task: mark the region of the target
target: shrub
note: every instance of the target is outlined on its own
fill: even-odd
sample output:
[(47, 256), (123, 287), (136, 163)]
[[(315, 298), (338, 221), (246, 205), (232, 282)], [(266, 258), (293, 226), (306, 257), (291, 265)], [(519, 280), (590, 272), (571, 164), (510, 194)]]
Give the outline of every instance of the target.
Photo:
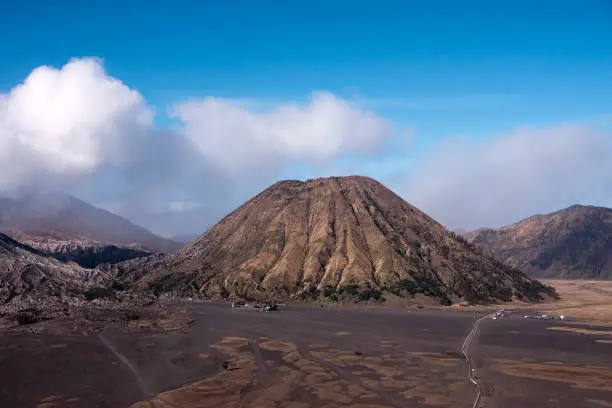
[(154, 281), (150, 283), (150, 287), (155, 295), (155, 296), (159, 296), (161, 294), (169, 292), (182, 292), (188, 289), (193, 284), (195, 280), (195, 276), (192, 274), (177, 273), (173, 273), (161, 277)]
[(336, 288), (333, 286), (327, 286), (324, 290), (324, 297), (326, 298), (331, 297), (336, 294)]
[(318, 299), (320, 295), (320, 291), (313, 285), (309, 285), (299, 296), (303, 299)]
[(450, 298), (447, 297), (449, 296), (445, 296), (440, 299), (440, 301), (441, 305), (446, 306), (451, 306), (452, 304), (452, 302)]
[(402, 296), (413, 295), (421, 291), (418, 285), (413, 280), (409, 279), (403, 279), (387, 288), (390, 292), (396, 294), (394, 295)]
[(351, 296), (355, 296), (359, 294), (359, 285), (354, 284), (351, 284), (344, 286), (339, 290), (340, 294), (345, 293)]
[(359, 293), (359, 297), (360, 301), (367, 301), (371, 299), (378, 301), (380, 300), (382, 296), (382, 292), (380, 291), (381, 290), (368, 288), (360, 292)]
[(129, 289), (129, 287), (127, 284), (120, 282), (116, 281), (115, 280), (111, 286), (111, 287), (113, 290), (122, 291)]
[(115, 295), (114, 294), (113, 290), (109, 288), (99, 287), (94, 287), (85, 291), (84, 294), (85, 298), (89, 301), (95, 300), (96, 299), (107, 298), (111, 298)]
[(20, 311), (13, 317), (16, 322), (20, 325), (27, 325), (35, 323), (41, 320), (43, 320), (41, 316), (41, 312), (39, 310), (32, 308), (28, 308), (30, 309), (25, 309)]
[(138, 312), (134, 311), (127, 311), (124, 313), (124, 317), (126, 321), (134, 321), (139, 320), (141, 316), (140, 315)]

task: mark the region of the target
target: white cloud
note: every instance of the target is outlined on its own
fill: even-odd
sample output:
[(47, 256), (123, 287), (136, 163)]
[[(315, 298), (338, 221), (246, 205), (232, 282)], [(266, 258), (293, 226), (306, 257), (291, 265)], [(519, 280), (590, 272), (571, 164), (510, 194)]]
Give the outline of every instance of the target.
[(578, 203), (587, 204), (601, 204), (612, 201), (612, 135), (602, 133), (591, 127), (566, 124), (554, 127), (539, 129), (524, 127), (512, 133), (484, 140), (474, 140), (459, 138), (444, 141), (420, 159), (420, 163), (412, 175), (404, 196), (408, 200), (451, 228), (475, 228), (485, 226), (497, 227), (536, 213), (548, 212)]
[(391, 125), (380, 117), (330, 93), (319, 92), (312, 94), (308, 104), (300, 106), (294, 103), (286, 103), (264, 112), (249, 110), (249, 104), (210, 97), (202, 100), (192, 100), (174, 107), (169, 113), (183, 122), (186, 134), (200, 149), (205, 156), (228, 172), (239, 172), (255, 169), (263, 169), (278, 165), (288, 160), (322, 161), (346, 153), (371, 153), (391, 131)]
[(175, 128), (158, 128), (153, 123), (154, 112), (139, 93), (105, 72), (102, 61), (94, 58), (72, 59), (60, 69), (42, 65), (32, 71), (22, 83), (0, 96), (0, 195), (26, 187), (69, 190), (87, 201), (99, 203), (133, 217), (146, 219), (147, 215), (180, 217), (186, 229), (206, 225), (267, 184), (274, 182), (288, 165), (297, 161), (315, 166), (346, 153), (372, 153), (393, 130), (387, 121), (354, 103), (325, 92), (314, 93), (306, 104), (277, 99), (260, 107), (256, 101), (235, 101), (209, 97), (174, 105), (169, 112), (182, 123)]
[(0, 187), (15, 187), (43, 179), (45, 175), (69, 177), (91, 171), (103, 163), (107, 155), (115, 149), (119, 138), (123, 137), (129, 128), (151, 125), (153, 113), (148, 109), (139, 93), (130, 89), (115, 78), (107, 76), (99, 60), (87, 58), (72, 60), (60, 69), (44, 66), (37, 68), (19, 85), (6, 94), (0, 96), (0, 156)]
[[(405, 170), (403, 153), (410, 138), (395, 133), (392, 124), (365, 107), (374, 106), (399, 107), (401, 100), (346, 100), (327, 92), (313, 93), (308, 101), (296, 102), (278, 99), (258, 100), (231, 100), (209, 97), (176, 104), (168, 112), (181, 123), (176, 129), (157, 129), (153, 123), (153, 110), (139, 93), (106, 73), (100, 59), (73, 59), (60, 69), (44, 66), (36, 69), (19, 85), (0, 97), (0, 192), (27, 186), (72, 187), (85, 199), (143, 219), (154, 217), (164, 230), (180, 233), (206, 225), (285, 172), (287, 164), (298, 162), (314, 176), (322, 172), (362, 172), (365, 167), (379, 174), (392, 173), (396, 167)], [(538, 212), (546, 212), (576, 203), (611, 204), (612, 200), (612, 136), (589, 127), (569, 124), (544, 129), (522, 128), (512, 133), (484, 140), (456, 138), (445, 141), (419, 159), (406, 187), (404, 198), (449, 226), (470, 228), (501, 225)], [(368, 160), (335, 160), (346, 154), (369, 154)], [(394, 154), (373, 155), (383, 149), (387, 140)], [(451, 101), (452, 106), (466, 101)], [(399, 137), (388, 140), (392, 133)]]

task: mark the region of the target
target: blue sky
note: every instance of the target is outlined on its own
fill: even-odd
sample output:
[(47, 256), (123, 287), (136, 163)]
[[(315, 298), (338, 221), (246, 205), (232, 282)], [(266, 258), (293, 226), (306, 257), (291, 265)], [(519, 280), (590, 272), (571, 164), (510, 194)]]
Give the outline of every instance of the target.
[[(174, 1), (144, 0), (92, 2), (75, 1), (1, 0), (0, 11), (0, 93), (7, 93), (42, 64), (60, 68), (72, 58), (97, 57), (102, 59), (107, 73), (138, 92), (157, 113), (155, 121), (159, 129), (174, 125), (164, 112), (168, 107), (191, 98), (211, 97), (250, 100), (265, 104), (306, 102), (311, 92), (321, 90), (346, 99), (360, 98), (362, 106), (394, 124), (403, 134), (384, 141), (376, 152), (364, 158), (348, 154), (337, 157), (327, 170), (316, 170), (317, 164), (290, 162), (259, 184), (268, 184), (268, 178), (287, 176), (306, 177), (328, 171), (360, 171), (380, 179), (412, 196), (413, 188), (402, 185), (402, 179), (410, 179), (435, 148), (458, 136), (480, 144), (513, 132), (522, 127), (549, 128), (568, 123), (591, 127), (603, 132), (610, 131), (612, 98), (612, 2), (601, 0), (569, 1), (358, 1)], [(536, 210), (546, 211), (565, 204), (567, 200), (535, 204), (518, 212), (484, 219), (483, 224), (502, 223)], [(612, 205), (612, 194), (582, 198), (590, 203)], [(446, 211), (432, 210), (452, 219)], [(410, 133), (409, 150), (404, 135)], [(455, 218), (447, 223), (460, 226)]]
[[(2, 0), (0, 7), (0, 36), (11, 41), (1, 41), (0, 88), (7, 90), (20, 81), (35, 67), (46, 64), (61, 66), (71, 57), (92, 56), (103, 57), (108, 72), (139, 91), (156, 106), (188, 96), (202, 96), (298, 98), (317, 88), (348, 95), (357, 92), (371, 99), (430, 99), (434, 109), (417, 109), (419, 117), (431, 114), (430, 110), (463, 113), (487, 108), (489, 96), (501, 98), (484, 113), (495, 114), (500, 127), (526, 120), (543, 122), (606, 113), (612, 99), (612, 3), (608, 1), (428, 1), (261, 1), (105, 1), (93, 6), (88, 2), (29, 0), (27, 6), (20, 0)], [(476, 98), (463, 109), (446, 99), (486, 97), (481, 105)], [(388, 113), (399, 118), (407, 114), (401, 109)], [(435, 99), (440, 99), (440, 109), (435, 109)], [(504, 114), (510, 107), (514, 114)], [(486, 122), (480, 126), (494, 128)]]

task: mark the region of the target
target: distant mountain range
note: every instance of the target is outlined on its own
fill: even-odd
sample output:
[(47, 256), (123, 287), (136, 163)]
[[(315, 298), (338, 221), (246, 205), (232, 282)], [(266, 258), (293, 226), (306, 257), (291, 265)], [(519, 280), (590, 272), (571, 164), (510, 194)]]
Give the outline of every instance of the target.
[(479, 247), (500, 261), (519, 268), (532, 276), (545, 278), (612, 279), (612, 209), (601, 207), (576, 205), (550, 214), (532, 216), (516, 223), (497, 229), (481, 229), (465, 234), (466, 239)]
[(38, 239), (44, 238), (63, 242), (69, 246), (71, 241), (93, 241), (97, 245), (115, 245), (148, 252), (171, 252), (179, 248), (181, 244), (155, 235), (144, 228), (135, 225), (126, 219), (110, 212), (93, 206), (70, 195), (59, 193), (42, 193), (38, 194), (25, 194), (15, 198), (6, 197), (0, 198), (0, 232), (28, 241), (30, 236), (35, 238), (30, 242), (35, 246), (39, 245)]

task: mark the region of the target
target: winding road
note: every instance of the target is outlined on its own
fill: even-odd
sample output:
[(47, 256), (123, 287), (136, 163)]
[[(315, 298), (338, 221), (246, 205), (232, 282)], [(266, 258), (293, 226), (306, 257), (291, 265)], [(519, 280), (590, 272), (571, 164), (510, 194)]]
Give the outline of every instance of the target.
[(468, 364), (468, 377), (469, 381), (475, 385), (477, 389), (477, 393), (472, 408), (478, 408), (481, 399), (482, 389), (482, 384), (479, 378), (475, 376), (473, 371), (472, 360), (469, 354), (469, 348), (473, 339), (477, 336), (480, 324), (484, 320), (490, 318), (494, 315), (498, 313), (502, 312), (506, 309), (501, 309), (498, 311), (482, 317), (476, 320), (473, 325), (472, 329), (466, 337), (462, 346), (461, 350)]

